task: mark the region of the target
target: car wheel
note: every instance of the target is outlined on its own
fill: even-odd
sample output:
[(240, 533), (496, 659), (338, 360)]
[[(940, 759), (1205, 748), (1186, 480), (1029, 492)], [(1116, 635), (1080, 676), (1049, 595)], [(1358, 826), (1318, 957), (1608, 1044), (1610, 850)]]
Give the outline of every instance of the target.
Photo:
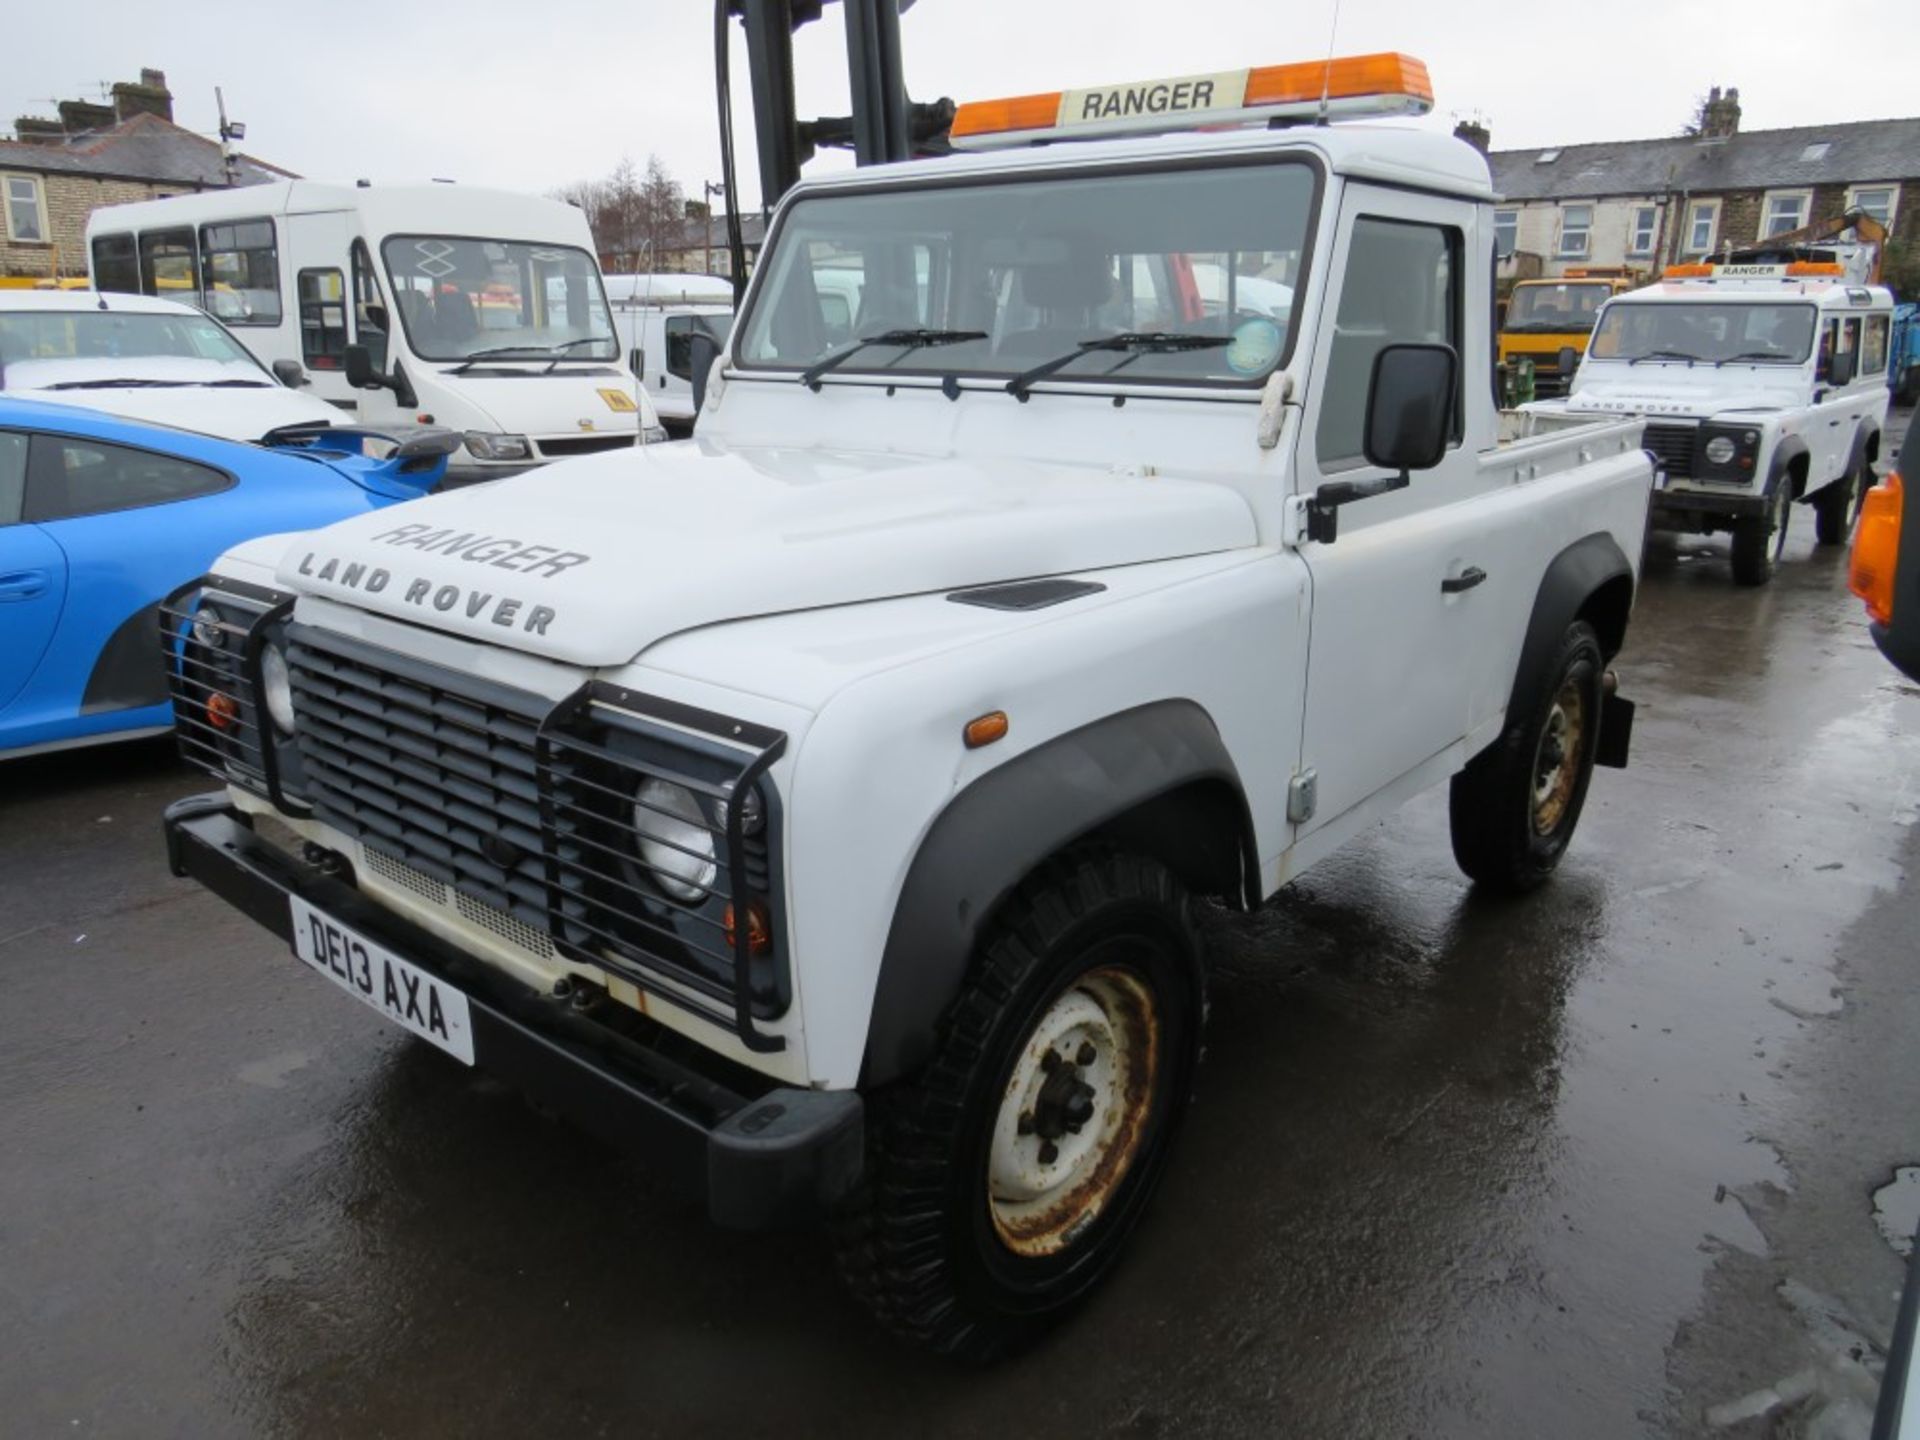
[(1852, 473), (1824, 489), (1814, 500), (1817, 544), (1824, 546), (1840, 545), (1847, 541), (1863, 504), (1866, 485), (1862, 476), (1867, 467), (1863, 459)]
[(1767, 513), (1762, 517), (1738, 520), (1733, 527), (1731, 554), (1732, 573), (1736, 583), (1743, 586), (1759, 586), (1770, 582), (1784, 548), (1791, 511), (1791, 486), (1784, 476), (1774, 489)]
[(1450, 828), (1456, 863), (1475, 883), (1501, 893), (1522, 894), (1543, 882), (1558, 865), (1577, 825), (1592, 773), (1599, 736), (1604, 659), (1595, 630), (1584, 621), (1572, 624), (1502, 737), (1453, 777), (1450, 793)]
[(1084, 1298), (1110, 1270), (1157, 1183), (1188, 1097), (1204, 1019), (1202, 947), (1187, 895), (1168, 869), (1126, 854), (1089, 852), (1050, 864), (1015, 894), (980, 949), (974, 972), (944, 1020), (936, 1057), (916, 1077), (870, 1097), (868, 1175), (836, 1234), (840, 1270), (851, 1291), (892, 1331), (939, 1352), (982, 1361), (1019, 1347)]

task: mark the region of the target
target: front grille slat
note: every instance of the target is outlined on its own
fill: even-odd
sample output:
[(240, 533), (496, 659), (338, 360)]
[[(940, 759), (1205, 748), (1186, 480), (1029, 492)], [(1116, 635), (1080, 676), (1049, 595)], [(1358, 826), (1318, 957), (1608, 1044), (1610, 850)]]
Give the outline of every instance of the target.
[(1697, 428), (1690, 425), (1648, 424), (1643, 433), (1643, 447), (1652, 453), (1660, 466), (1671, 478), (1690, 478), (1694, 471), (1693, 459)]

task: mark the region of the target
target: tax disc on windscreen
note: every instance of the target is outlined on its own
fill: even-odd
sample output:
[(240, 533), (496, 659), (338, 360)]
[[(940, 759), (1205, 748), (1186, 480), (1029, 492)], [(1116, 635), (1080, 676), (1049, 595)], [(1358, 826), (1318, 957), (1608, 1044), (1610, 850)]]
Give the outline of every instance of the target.
[(1237, 374), (1254, 375), (1270, 370), (1278, 361), (1282, 347), (1282, 332), (1277, 324), (1266, 318), (1251, 318), (1236, 326), (1226, 352), (1227, 365)]

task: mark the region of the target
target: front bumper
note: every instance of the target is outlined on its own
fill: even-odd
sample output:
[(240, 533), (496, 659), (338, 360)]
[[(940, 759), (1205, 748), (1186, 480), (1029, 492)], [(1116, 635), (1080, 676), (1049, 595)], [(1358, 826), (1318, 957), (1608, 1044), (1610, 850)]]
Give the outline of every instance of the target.
[(1730, 490), (1723, 492), (1661, 489), (1652, 494), (1652, 508), (1656, 518), (1670, 517), (1682, 521), (1714, 520), (1765, 519), (1767, 512), (1767, 499), (1765, 495), (1742, 490)]
[(712, 1219), (731, 1228), (751, 1229), (815, 1218), (857, 1185), (864, 1161), (863, 1101), (855, 1092), (775, 1088), (754, 1091), (747, 1073), (666, 1032), (658, 1048), (617, 1033), (478, 963), (445, 942), (367, 900), (349, 881), (314, 868), (256, 836), (248, 818), (217, 793), (185, 798), (166, 809), (164, 823), (169, 863), (174, 875), (194, 879), (285, 941), (292, 959), (291, 897), (296, 895), (468, 996), (476, 1063), (620, 1147), (638, 1152), (681, 1189), (704, 1199)]

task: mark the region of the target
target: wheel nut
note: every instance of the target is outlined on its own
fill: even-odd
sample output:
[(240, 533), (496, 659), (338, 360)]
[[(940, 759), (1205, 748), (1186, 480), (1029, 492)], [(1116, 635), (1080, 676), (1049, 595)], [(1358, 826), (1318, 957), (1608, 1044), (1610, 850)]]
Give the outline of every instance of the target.
[(1024, 1112), (1018, 1117), (1017, 1126), (1017, 1135), (1026, 1136), (1032, 1134), (1035, 1127), (1032, 1112)]
[(1058, 1146), (1052, 1141), (1044, 1141), (1039, 1148), (1038, 1157), (1041, 1163), (1048, 1165), (1053, 1164), (1058, 1158)]
[(1043, 1071), (1051, 1073), (1061, 1064), (1061, 1057), (1049, 1048), (1041, 1055), (1040, 1064)]
[(1098, 1053), (1091, 1041), (1083, 1041), (1079, 1048), (1076, 1058), (1076, 1063), (1081, 1066), (1088, 1066), (1094, 1063)]

